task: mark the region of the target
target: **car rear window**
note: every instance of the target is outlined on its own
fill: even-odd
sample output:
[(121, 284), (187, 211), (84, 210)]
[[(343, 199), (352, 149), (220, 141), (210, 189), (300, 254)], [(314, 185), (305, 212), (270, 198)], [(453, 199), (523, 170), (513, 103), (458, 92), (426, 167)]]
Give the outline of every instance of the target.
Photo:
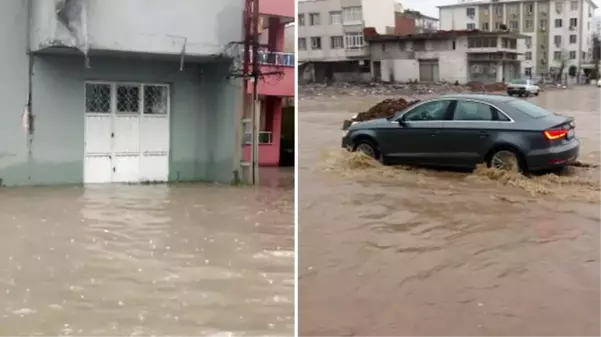
[(528, 101), (519, 99), (516, 99), (509, 102), (509, 105), (522, 112), (533, 118), (542, 118), (547, 116), (552, 115), (552, 113), (544, 109), (539, 106)]

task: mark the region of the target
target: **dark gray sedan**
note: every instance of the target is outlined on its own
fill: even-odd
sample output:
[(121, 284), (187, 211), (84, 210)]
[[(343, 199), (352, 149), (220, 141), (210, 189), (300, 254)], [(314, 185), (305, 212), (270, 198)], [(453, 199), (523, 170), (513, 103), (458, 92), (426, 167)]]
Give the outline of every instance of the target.
[(576, 161), (579, 151), (579, 142), (575, 135), (575, 126), (573, 118), (554, 114), (526, 100), (501, 95), (459, 94), (445, 96), (422, 101), (388, 118), (355, 123), (346, 129), (342, 141), (342, 147), (354, 151), (360, 151), (387, 164), (397, 164), (473, 168), (478, 164), (484, 162), (493, 167), (509, 170), (532, 171), (561, 167)]

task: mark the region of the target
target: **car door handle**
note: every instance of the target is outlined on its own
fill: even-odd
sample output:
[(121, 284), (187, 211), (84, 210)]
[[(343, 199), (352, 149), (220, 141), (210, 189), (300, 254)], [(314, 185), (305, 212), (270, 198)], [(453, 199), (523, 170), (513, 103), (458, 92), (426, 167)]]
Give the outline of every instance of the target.
[(433, 130), (432, 132), (431, 130), (431, 135), (434, 136), (438, 135), (440, 134), (440, 130)]
[(488, 132), (482, 131), (480, 131), (479, 134), (480, 138), (488, 138), (489, 136)]

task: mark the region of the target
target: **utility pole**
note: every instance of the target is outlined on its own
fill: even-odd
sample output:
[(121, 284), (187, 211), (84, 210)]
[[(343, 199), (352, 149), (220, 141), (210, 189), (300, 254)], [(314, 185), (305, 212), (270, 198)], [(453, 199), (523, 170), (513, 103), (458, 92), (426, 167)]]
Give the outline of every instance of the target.
[(252, 12), (250, 13), (252, 54), (252, 77), (253, 81), (252, 100), (251, 118), (252, 130), (251, 153), (251, 179), (253, 186), (259, 183), (259, 169), (258, 165), (259, 149), (259, 137), (258, 126), (260, 119), (257, 115), (258, 95), (258, 86), (260, 70), (259, 57), (258, 58), (260, 45), (259, 44), (259, 0), (246, 0), (252, 3)]

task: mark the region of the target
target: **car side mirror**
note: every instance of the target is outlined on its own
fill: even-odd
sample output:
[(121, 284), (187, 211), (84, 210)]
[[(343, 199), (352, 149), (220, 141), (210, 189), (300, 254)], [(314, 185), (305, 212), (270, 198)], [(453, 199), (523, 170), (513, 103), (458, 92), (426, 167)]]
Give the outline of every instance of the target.
[(407, 125), (404, 119), (400, 118), (402, 119), (398, 119), (397, 121), (399, 125), (399, 126), (403, 126), (403, 127)]

